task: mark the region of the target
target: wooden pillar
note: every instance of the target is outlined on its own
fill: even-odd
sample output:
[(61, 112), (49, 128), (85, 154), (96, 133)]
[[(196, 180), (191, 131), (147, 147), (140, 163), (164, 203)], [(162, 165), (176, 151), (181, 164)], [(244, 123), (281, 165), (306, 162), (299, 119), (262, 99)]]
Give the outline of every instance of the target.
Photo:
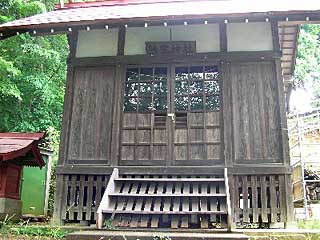
[[(73, 87), (74, 69), (73, 62), (75, 58), (76, 54), (76, 50), (78, 35), (78, 33), (73, 33), (68, 36), (69, 50), (70, 48), (69, 56), (67, 62), (67, 71), (66, 88), (64, 100), (63, 113), (61, 134), (60, 138), (59, 155), (58, 166), (65, 165), (67, 162), (67, 157), (68, 153), (70, 125), (71, 121), (72, 107), (73, 91), (74, 91)], [(63, 216), (61, 210), (64, 203), (65, 196), (63, 196), (64, 192), (64, 188), (65, 188), (63, 180), (63, 175), (57, 175), (56, 184), (55, 200), (54, 213), (53, 217), (52, 222), (58, 225), (63, 224), (62, 217)]]
[[(277, 93), (278, 94), (279, 110), (278, 110), (280, 118), (281, 136), (281, 146), (283, 162), (284, 166), (288, 168), (290, 173), (291, 172), (289, 152), (289, 144), (288, 133), (287, 120), (285, 106), (284, 86), (281, 65), (281, 59), (275, 59), (275, 66), (278, 86)], [(293, 225), (294, 218), (293, 213), (293, 205), (292, 174), (285, 174), (286, 204), (286, 220), (285, 227), (288, 228)], [(271, 20), (271, 25), (273, 42), (273, 46), (274, 52), (279, 52), (281, 51), (280, 47), (278, 27), (278, 22), (275, 20)]]
[[(283, 78), (281, 66), (281, 59), (275, 59), (275, 66), (278, 86), (277, 93), (278, 94), (279, 110), (278, 110), (280, 118), (281, 135), (281, 146), (283, 162), (284, 166), (288, 168), (290, 173), (291, 172), (289, 152), (289, 143), (288, 134), (286, 113), (285, 106), (285, 102)], [(293, 224), (294, 219), (293, 210), (293, 205), (292, 174), (285, 174), (286, 204), (286, 218), (285, 227), (290, 229)], [(278, 22), (275, 20), (271, 20), (271, 24), (273, 41), (273, 47), (275, 52), (281, 51), (280, 46), (279, 39), (278, 26)]]
[(62, 124), (60, 140), (59, 153), (59, 158), (58, 165), (63, 165), (66, 163), (68, 150), (69, 133), (71, 120), (72, 109), (73, 91), (74, 91), (73, 86), (74, 69), (73, 62), (75, 58), (76, 54), (76, 47), (78, 35), (77, 33), (73, 33), (72, 35), (68, 35), (68, 41), (70, 50), (69, 55), (67, 62), (67, 70), (66, 87), (64, 101), (63, 111)]
[[(115, 82), (113, 99), (114, 101), (113, 118), (112, 123), (113, 121), (112, 130), (112, 140), (111, 157), (110, 166), (118, 166), (120, 157), (119, 155), (121, 150), (119, 145), (122, 114), (122, 104), (123, 88), (122, 90), (125, 69), (122, 63), (116, 63), (116, 69)], [(126, 29), (124, 26), (120, 26), (118, 33), (118, 45), (117, 56), (123, 56), (125, 47)]]
[(293, 192), (292, 188), (293, 188), (292, 174), (287, 174), (285, 175), (286, 193), (286, 217), (285, 228), (296, 228), (296, 224), (294, 222), (294, 215), (293, 196)]
[(229, 69), (230, 65), (229, 63), (224, 61), (225, 62), (221, 62), (222, 85), (222, 117), (221, 121), (222, 125), (221, 132), (222, 130), (222, 141), (224, 163), (226, 167), (232, 167), (233, 165), (233, 154), (232, 148), (233, 138), (232, 133), (233, 129), (232, 116), (232, 103), (231, 84), (229, 74)]
[(113, 166), (118, 166), (120, 157), (119, 155), (121, 150), (119, 145), (122, 119), (122, 98), (123, 94), (122, 90), (124, 74), (125, 69), (124, 68), (122, 64), (117, 64), (116, 69), (115, 84), (114, 89), (114, 93), (113, 100), (114, 98), (113, 118), (112, 133), (111, 156), (110, 165)]
[(63, 179), (63, 175), (57, 175), (56, 178), (56, 190), (55, 195), (54, 208), (53, 217), (51, 221), (52, 224), (55, 225), (62, 225), (64, 224), (63, 217), (62, 208), (63, 210), (63, 204), (65, 204), (67, 203), (63, 200), (65, 199), (64, 192), (65, 192), (64, 189), (65, 188)]
[(222, 22), (220, 23), (219, 24), (220, 40), (220, 52), (222, 52), (226, 53), (227, 51), (227, 28), (226, 23)]
[(126, 29), (124, 26), (120, 26), (119, 28), (118, 37), (118, 48), (117, 55), (119, 56), (123, 56), (124, 54), (125, 45)]

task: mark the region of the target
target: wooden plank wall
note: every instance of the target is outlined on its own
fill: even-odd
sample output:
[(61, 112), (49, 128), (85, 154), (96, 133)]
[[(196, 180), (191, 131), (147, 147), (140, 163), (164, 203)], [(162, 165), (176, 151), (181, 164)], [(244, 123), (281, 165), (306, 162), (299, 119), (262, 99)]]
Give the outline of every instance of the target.
[(275, 163), (283, 163), (282, 154), (280, 115), (278, 96), (278, 82), (274, 62), (247, 62), (245, 63), (231, 63), (229, 66), (229, 79), (231, 87), (232, 126), (233, 130), (232, 141), (225, 139), (226, 144), (233, 143), (233, 159), (234, 163), (256, 164)]
[(70, 125), (70, 134), (68, 144), (68, 149), (67, 162), (73, 164), (108, 164), (110, 161), (110, 145), (112, 129), (113, 95), (113, 91), (115, 71), (114, 67), (83, 67), (74, 69), (73, 94)]

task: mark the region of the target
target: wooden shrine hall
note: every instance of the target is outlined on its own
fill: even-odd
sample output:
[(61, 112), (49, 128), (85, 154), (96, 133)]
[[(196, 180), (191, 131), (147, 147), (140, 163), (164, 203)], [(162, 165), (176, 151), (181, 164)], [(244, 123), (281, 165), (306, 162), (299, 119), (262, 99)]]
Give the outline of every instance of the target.
[(121, 228), (158, 228), (229, 229), (233, 227), (244, 227), (249, 224), (257, 227), (288, 226), (293, 220), (292, 184), (288, 148), (288, 140), (283, 81), (291, 78), (294, 70), (299, 24), (316, 23), (320, 21), (320, 2), (306, 0), (302, 3), (293, 1), (211, 0), (111, 0), (107, 1), (59, 3), (54, 11), (13, 21), (0, 25), (0, 39), (26, 33), (35, 36), (42, 35), (67, 34), (70, 47), (59, 159), (57, 170), (57, 186), (54, 218), (61, 222), (96, 223), (98, 228), (104, 228), (107, 222)]

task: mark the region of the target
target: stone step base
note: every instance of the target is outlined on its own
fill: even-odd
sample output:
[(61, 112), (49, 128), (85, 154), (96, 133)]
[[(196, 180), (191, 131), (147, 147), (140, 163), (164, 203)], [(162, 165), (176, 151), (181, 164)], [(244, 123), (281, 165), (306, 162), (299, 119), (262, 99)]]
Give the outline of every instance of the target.
[(167, 239), (164, 237), (168, 237), (172, 240), (195, 240), (199, 239), (204, 240), (208, 239), (223, 240), (248, 240), (249, 237), (241, 233), (219, 233), (211, 232), (213, 233), (190, 232), (167, 232), (145, 231), (135, 231), (133, 230), (129, 231), (125, 230), (121, 231), (112, 231), (101, 230), (97, 231), (85, 231), (77, 232), (69, 234), (66, 238), (68, 240), (99, 240), (103, 239), (122, 240), (126, 239), (127, 240), (153, 240), (156, 235), (161, 239)]

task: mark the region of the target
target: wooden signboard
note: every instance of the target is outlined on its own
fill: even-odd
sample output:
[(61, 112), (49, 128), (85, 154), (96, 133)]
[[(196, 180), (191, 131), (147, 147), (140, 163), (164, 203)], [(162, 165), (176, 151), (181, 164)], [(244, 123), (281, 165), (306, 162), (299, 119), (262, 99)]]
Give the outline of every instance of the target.
[(169, 56), (176, 55), (194, 55), (196, 52), (196, 42), (194, 41), (166, 41), (164, 42), (146, 42), (146, 51), (147, 55), (154, 56), (166, 56), (171, 55)]

